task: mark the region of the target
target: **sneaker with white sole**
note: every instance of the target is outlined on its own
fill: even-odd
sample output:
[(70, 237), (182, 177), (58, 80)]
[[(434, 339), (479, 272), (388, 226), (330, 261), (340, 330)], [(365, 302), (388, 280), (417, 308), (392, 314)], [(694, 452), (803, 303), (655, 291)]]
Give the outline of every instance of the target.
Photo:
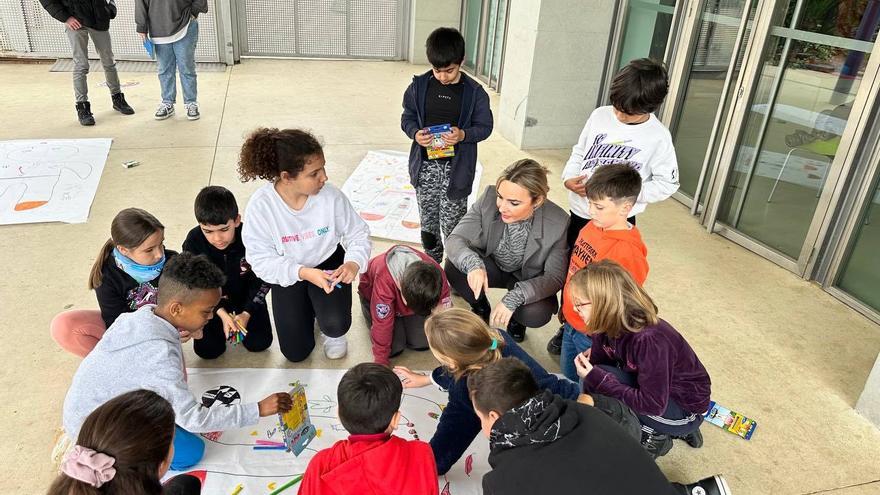
[(733, 495), (724, 477), (719, 474), (700, 480), (695, 483), (684, 485), (684, 493), (688, 495)]
[(340, 359), (346, 356), (347, 352), (347, 339), (345, 336), (334, 338), (324, 336), (323, 348), (325, 356), (329, 359)]
[(200, 115), (198, 103), (194, 102), (192, 103), (188, 103), (185, 105), (187, 113), (187, 120), (198, 120), (200, 117)]
[(164, 120), (174, 115), (175, 112), (173, 103), (161, 102), (156, 111), (154, 116), (156, 120)]

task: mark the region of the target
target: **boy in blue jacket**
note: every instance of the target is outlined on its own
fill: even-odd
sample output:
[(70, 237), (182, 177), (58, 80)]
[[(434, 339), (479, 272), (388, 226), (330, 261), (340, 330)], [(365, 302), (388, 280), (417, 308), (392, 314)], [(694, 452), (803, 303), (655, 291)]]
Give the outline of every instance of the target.
[[(412, 141), (409, 159), (410, 181), (416, 190), (421, 219), (421, 237), (424, 250), (439, 264), (444, 256), (441, 234), (449, 235), (466, 211), (468, 197), (471, 191), (475, 173), (477, 156), (477, 143), (488, 138), (493, 128), (493, 119), (487, 92), (475, 81), (460, 71), (465, 54), (465, 40), (457, 29), (439, 27), (428, 36), (426, 43), (427, 58), (432, 66), (432, 71), (413, 77), (413, 81), (404, 93), (401, 128)], [(442, 135), (443, 144), (454, 147), (454, 155), (447, 158), (429, 159), (426, 150), (435, 138), (426, 128), (445, 124), (450, 125), (450, 131)]]

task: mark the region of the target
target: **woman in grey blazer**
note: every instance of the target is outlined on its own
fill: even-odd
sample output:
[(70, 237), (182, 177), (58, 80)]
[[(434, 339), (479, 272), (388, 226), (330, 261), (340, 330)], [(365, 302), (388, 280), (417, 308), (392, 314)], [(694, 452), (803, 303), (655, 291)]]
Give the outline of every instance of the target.
[[(526, 327), (540, 327), (548, 323), (558, 308), (556, 294), (563, 288), (568, 262), (568, 248), (565, 240), (570, 216), (561, 208), (547, 199), (548, 190), (547, 169), (532, 159), (522, 159), (507, 167), (498, 179), (495, 186), (489, 186), (461, 220), (446, 241), (447, 259), (445, 269), (449, 282), (459, 295), (471, 305), (473, 311), (495, 328), (505, 328), (517, 342), (523, 341)], [(489, 287), (508, 289), (507, 293), (492, 308), (486, 294)]]

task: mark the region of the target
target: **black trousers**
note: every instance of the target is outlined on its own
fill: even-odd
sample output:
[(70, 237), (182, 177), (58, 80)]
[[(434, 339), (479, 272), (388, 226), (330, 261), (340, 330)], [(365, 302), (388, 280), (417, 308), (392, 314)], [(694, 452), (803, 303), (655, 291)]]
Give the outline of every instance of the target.
[[(290, 361), (297, 362), (305, 360), (311, 353), (315, 346), (314, 322), (316, 318), (322, 333), (331, 338), (341, 337), (347, 333), (351, 325), (352, 285), (343, 283), (341, 288), (334, 287), (332, 292), (328, 294), (322, 289), (307, 281), (299, 281), (291, 286), (285, 287), (274, 285), (271, 290), (273, 315), (281, 353)], [(345, 252), (340, 245), (331, 256), (314, 268), (324, 270), (334, 270), (343, 264)]]
[[(271, 324), (267, 306), (262, 306), (252, 313), (247, 326), (247, 335), (241, 344), (249, 351), (256, 352), (265, 350), (272, 344), (273, 338)], [(204, 328), (202, 338), (194, 340), (194, 352), (203, 359), (215, 359), (225, 352), (227, 343), (223, 328), (223, 323), (219, 316), (215, 315)]]
[[(590, 222), (590, 220), (579, 216), (570, 210), (570, 222), (566, 239), (570, 251), (572, 249), (580, 231)], [(632, 216), (627, 219), (632, 225), (636, 225), (636, 216)]]
[[(529, 304), (523, 304), (513, 312), (512, 319), (529, 328), (537, 328), (547, 324), (558, 309), (558, 299), (554, 295)], [(489, 287), (498, 288), (512, 289), (516, 283), (520, 281), (514, 274), (502, 271), (491, 257), (481, 257), (486, 269)], [(450, 284), (463, 299), (473, 306), (478, 303), (467, 281), (467, 276), (463, 273), (448, 260), (445, 263), (445, 273)], [(486, 295), (482, 292), (480, 299), (488, 302)]]

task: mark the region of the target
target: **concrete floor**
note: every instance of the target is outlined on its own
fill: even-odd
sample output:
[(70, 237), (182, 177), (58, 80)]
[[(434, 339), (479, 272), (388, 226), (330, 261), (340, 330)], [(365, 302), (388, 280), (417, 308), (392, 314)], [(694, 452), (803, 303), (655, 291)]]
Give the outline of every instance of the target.
[[(242, 207), (259, 183), (240, 184), (235, 173), (237, 151), (245, 133), (256, 126), (309, 127), (324, 140), (330, 180), (340, 186), (368, 149), (408, 149), (408, 141), (399, 129), (400, 97), (412, 74), (425, 70), (405, 63), (249, 60), (224, 72), (199, 75), (202, 120), (190, 123), (180, 116), (160, 123), (152, 119), (159, 92), (155, 74), (122, 73), (126, 96), (139, 114), (127, 118), (112, 111), (101, 73), (91, 75), (92, 103), (98, 125), (88, 129), (76, 123), (69, 73), (49, 73), (47, 65), (0, 65), (0, 86), (5, 94), (0, 139), (108, 137), (115, 139), (87, 224), (41, 224), (0, 227), (0, 251), (7, 253), (7, 274), (0, 279), (0, 326), (8, 334), (0, 350), (0, 387), (14, 397), (0, 404), (0, 442), (9, 450), (0, 472), (0, 493), (34, 493), (43, 490), (55, 474), (48, 458), (60, 423), (60, 407), (78, 359), (59, 349), (47, 334), (53, 315), (67, 308), (96, 308), (95, 296), (86, 289), (87, 274), (99, 247), (108, 236), (110, 219), (123, 207), (138, 206), (153, 212), (166, 226), (167, 247), (178, 250), (187, 230), (194, 225), (191, 202), (201, 186), (219, 184), (234, 190)], [(751, 442), (704, 425), (705, 446), (697, 451), (680, 444), (658, 463), (672, 480), (691, 480), (721, 471), (737, 494), (815, 494), (857, 495), (880, 492), (880, 432), (852, 410), (880, 348), (880, 329), (810, 283), (699, 227), (683, 206), (671, 200), (651, 207), (638, 221), (649, 250), (651, 270), (647, 285), (666, 319), (674, 324), (695, 348), (713, 378), (713, 398), (758, 420), (759, 426)], [(527, 155), (547, 165), (555, 174), (551, 199), (564, 206), (567, 198), (557, 180), (569, 150), (521, 152), (496, 133), (479, 147), (485, 170), (482, 185), (492, 183), (502, 167)], [(200, 361), (186, 345), (190, 367), (288, 367), (277, 348), (255, 355), (236, 347), (215, 362)], [(299, 366), (313, 368), (348, 367), (371, 358), (368, 337), (358, 309), (354, 313), (349, 357), (330, 363), (318, 352)], [(530, 330), (525, 348), (550, 369), (558, 372), (558, 364), (543, 348), (554, 327)], [(406, 352), (396, 363), (425, 370), (436, 365), (428, 353)], [(121, 161), (139, 159), (141, 166), (124, 170)], [(374, 241), (374, 254), (384, 251), (390, 244)]]

